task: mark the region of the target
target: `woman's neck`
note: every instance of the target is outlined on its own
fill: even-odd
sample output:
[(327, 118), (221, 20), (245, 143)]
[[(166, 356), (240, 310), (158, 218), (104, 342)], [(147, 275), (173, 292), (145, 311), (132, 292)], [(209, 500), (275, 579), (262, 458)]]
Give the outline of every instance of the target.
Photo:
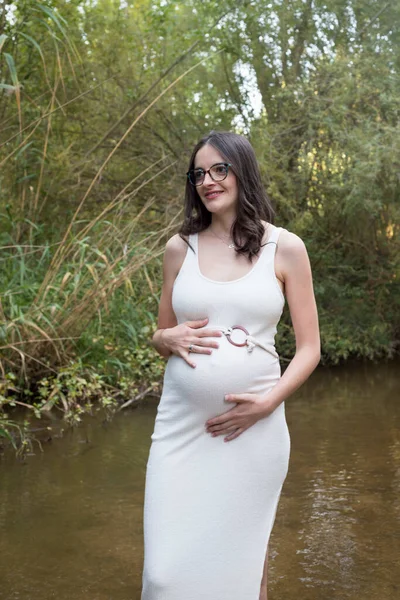
[(235, 219), (231, 216), (222, 217), (218, 217), (215, 215), (213, 215), (212, 220), (210, 226), (213, 231), (217, 234), (227, 237), (231, 237), (231, 230)]

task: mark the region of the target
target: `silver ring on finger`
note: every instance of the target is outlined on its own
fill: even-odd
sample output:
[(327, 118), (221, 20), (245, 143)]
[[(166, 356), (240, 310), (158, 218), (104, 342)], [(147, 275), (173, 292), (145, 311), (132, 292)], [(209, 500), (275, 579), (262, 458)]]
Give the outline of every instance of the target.
[(193, 352), (194, 345), (192, 344), (190, 344), (188, 350), (189, 353)]

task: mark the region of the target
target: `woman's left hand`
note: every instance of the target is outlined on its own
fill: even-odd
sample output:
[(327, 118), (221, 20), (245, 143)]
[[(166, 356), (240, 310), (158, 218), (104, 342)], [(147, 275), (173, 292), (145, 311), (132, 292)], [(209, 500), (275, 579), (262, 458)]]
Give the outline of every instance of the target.
[(237, 403), (237, 405), (228, 411), (218, 416), (208, 420), (206, 423), (206, 429), (213, 437), (228, 434), (224, 441), (230, 441), (236, 438), (262, 418), (267, 416), (274, 410), (271, 404), (263, 395), (252, 393), (246, 393), (242, 394), (229, 394), (224, 397), (227, 402)]

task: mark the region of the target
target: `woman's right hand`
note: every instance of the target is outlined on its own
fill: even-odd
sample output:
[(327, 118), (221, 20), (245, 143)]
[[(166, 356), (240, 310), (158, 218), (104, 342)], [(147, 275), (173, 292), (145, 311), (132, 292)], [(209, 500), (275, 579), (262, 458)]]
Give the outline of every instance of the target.
[[(201, 320), (187, 321), (174, 327), (165, 329), (162, 332), (161, 337), (163, 345), (169, 349), (172, 354), (182, 357), (192, 368), (196, 367), (196, 363), (191, 360), (191, 354), (212, 354), (212, 348), (219, 348), (219, 342), (208, 339), (211, 337), (220, 337), (224, 334), (220, 331), (212, 328), (208, 329), (204, 328), (208, 321), (208, 317)], [(189, 352), (190, 344), (193, 349)]]

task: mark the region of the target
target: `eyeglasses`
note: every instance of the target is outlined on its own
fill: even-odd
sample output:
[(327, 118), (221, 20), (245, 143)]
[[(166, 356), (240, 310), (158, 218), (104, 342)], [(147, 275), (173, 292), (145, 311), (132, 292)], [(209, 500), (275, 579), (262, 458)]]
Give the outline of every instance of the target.
[(195, 186), (198, 186), (203, 184), (206, 174), (208, 173), (213, 181), (223, 181), (227, 177), (229, 169), (232, 165), (228, 163), (217, 163), (210, 167), (210, 169), (205, 171), (201, 168), (189, 170), (186, 174), (190, 183)]

